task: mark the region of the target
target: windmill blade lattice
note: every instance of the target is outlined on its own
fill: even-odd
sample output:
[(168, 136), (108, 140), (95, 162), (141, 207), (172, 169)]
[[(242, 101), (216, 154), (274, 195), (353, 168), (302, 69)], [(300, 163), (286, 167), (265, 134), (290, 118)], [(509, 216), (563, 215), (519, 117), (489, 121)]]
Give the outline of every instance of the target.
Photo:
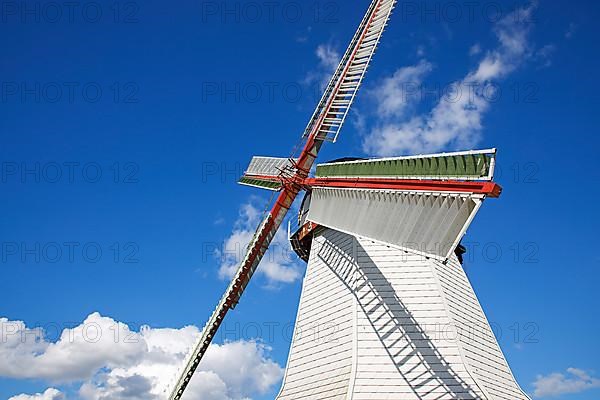
[[(306, 143), (298, 159), (293, 162), (294, 167), (292, 177), (287, 171), (286, 182), (293, 182), (295, 178), (300, 179), (306, 178), (324, 141), (335, 141), (344, 122), (382, 35), (397, 0), (373, 0), (354, 37), (329, 84), (306, 129), (304, 136)], [(279, 195), (272, 208), (261, 223), (248, 247), (247, 252), (233, 279), (202, 332), (175, 383), (169, 396), (169, 400), (180, 400), (228, 311), (236, 306), (296, 197), (302, 189), (300, 185), (282, 182)]]

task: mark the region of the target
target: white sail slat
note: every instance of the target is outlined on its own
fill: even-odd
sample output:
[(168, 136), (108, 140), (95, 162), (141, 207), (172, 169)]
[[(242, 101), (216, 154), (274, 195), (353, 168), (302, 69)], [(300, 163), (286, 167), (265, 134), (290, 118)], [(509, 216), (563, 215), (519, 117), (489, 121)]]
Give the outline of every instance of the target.
[[(350, 45), (339, 64), (304, 133), (305, 138), (318, 132), (318, 139), (335, 142), (346, 119), (350, 108), (358, 91), (387, 24), (397, 0), (374, 0), (371, 4)], [(334, 118), (340, 121), (337, 126), (327, 126), (326, 118)]]
[(308, 220), (317, 224), (357, 236), (371, 239), (389, 244), (406, 250), (444, 261), (448, 259), (459, 243), (484, 199), (484, 195), (459, 193), (427, 192), (369, 189), (347, 189), (318, 187), (313, 189)]

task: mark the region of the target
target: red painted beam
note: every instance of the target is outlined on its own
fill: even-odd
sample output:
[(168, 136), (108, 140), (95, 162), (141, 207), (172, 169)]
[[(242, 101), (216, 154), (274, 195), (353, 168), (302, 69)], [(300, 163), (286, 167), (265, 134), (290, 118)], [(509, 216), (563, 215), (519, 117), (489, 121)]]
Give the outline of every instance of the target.
[(318, 154), (319, 149), (318, 140), (319, 131), (328, 115), (332, 109), (333, 103), (350, 68), (360, 47), (366, 36), (381, 5), (382, 1), (379, 1), (373, 9), (372, 13), (360, 37), (356, 43), (355, 47), (337, 82), (323, 111), (308, 137), (307, 141), (298, 159), (297, 165), (298, 171), (298, 175), (302, 175), (303, 179), (307, 177)]
[(494, 182), (472, 181), (436, 180), (416, 180), (394, 179), (368, 178), (308, 178), (303, 181), (307, 186), (316, 187), (349, 188), (364, 189), (377, 189), (400, 190), (423, 191), (459, 192), (481, 194), (495, 198), (499, 197), (502, 191), (502, 187)]
[[(422, 180), (413, 180), (385, 178), (363, 178), (309, 178), (303, 179), (289, 178), (289, 182), (308, 188), (315, 187), (345, 188), (366, 189), (395, 190), (425, 191), (444, 192), (452, 192), (482, 194), (494, 198), (498, 198), (501, 194), (502, 190), (501, 186), (494, 182), (480, 181), (435, 180), (424, 179)], [(248, 176), (251, 178), (275, 182), (282, 182), (282, 177), (264, 176)], [(286, 183), (284, 178), (284, 187)]]

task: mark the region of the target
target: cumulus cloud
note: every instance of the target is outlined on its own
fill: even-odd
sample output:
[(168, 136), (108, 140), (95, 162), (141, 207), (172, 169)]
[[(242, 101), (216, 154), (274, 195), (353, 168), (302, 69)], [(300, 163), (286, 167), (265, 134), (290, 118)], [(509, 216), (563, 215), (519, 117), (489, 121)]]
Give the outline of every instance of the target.
[(403, 117), (415, 100), (414, 96), (415, 90), (421, 86), (424, 78), (433, 69), (433, 65), (425, 60), (421, 60), (417, 65), (402, 68), (397, 71), (390, 77), (385, 78), (376, 90), (371, 91), (372, 96), (374, 96), (377, 102), (379, 115), (386, 117), (394, 116), (395, 117)]
[[(179, 329), (155, 329), (144, 327), (138, 331), (133, 331), (126, 325), (94, 312), (75, 328), (64, 330), (59, 340), (53, 343), (48, 342), (42, 329), (28, 329), (23, 322), (0, 319), (0, 324), (3, 340), (0, 344), (0, 376), (18, 379), (37, 379), (74, 385), (79, 385), (78, 398), (85, 400), (145, 400), (162, 399), (200, 334), (198, 328), (192, 326)], [(258, 342), (250, 341), (239, 341), (216, 345), (211, 345), (185, 396), (186, 400), (240, 400), (256, 394), (264, 394), (280, 381), (283, 372), (282, 368), (268, 357), (270, 348)], [(15, 396), (9, 400), (61, 400), (65, 398), (59, 390), (52, 388), (41, 394)]]
[[(454, 84), (448, 96), (444, 96), (429, 113), (405, 117), (406, 104), (400, 101), (395, 104), (388, 101), (380, 104), (379, 108), (385, 112), (378, 116), (379, 120), (366, 136), (362, 146), (367, 153), (380, 156), (388, 156), (406, 153), (422, 153), (451, 148), (462, 148), (474, 146), (479, 141), (483, 125), (483, 117), (490, 108), (490, 98), (494, 98), (496, 91), (495, 82), (504, 78), (522, 64), (524, 60), (531, 56), (531, 46), (529, 42), (529, 34), (532, 27), (531, 16), (536, 4), (519, 9), (505, 17), (496, 24), (494, 29), (498, 42), (498, 47), (483, 54), (478, 65), (463, 78)], [(402, 75), (402, 71), (423, 69), (423, 60), (418, 65), (400, 70), (395, 75)], [(383, 87), (377, 90), (385, 90), (390, 81), (395, 81), (393, 77), (383, 82)]]
[(319, 85), (320, 89), (326, 87), (332, 75), (336, 69), (342, 57), (339, 51), (331, 44), (320, 44), (315, 51), (318, 61), (316, 68), (315, 68), (309, 72), (304, 80), (305, 85)]
[(469, 53), (471, 56), (475, 56), (480, 54), (482, 50), (481, 47), (482, 46), (478, 43), (477, 43), (470, 47)]
[(23, 322), (12, 322), (1, 318), (3, 339), (0, 345), (0, 375), (7, 377), (45, 379), (58, 382), (88, 379), (100, 368), (109, 368), (138, 362), (141, 356), (146, 350), (146, 343), (141, 340), (123, 341), (114, 338), (130, 336), (131, 333), (126, 325), (94, 313), (87, 317), (82, 324), (72, 329), (65, 329), (57, 342), (53, 343), (44, 340), (44, 333), (40, 328), (28, 329)]
[[(221, 261), (219, 275), (220, 279), (230, 279), (234, 276), (241, 261), (245, 254), (246, 249), (261, 221), (262, 213), (256, 204), (258, 200), (254, 198), (241, 206), (238, 218), (231, 234), (226, 240), (223, 247), (217, 254)], [(260, 264), (257, 273), (261, 274), (266, 277), (270, 284), (292, 283), (301, 277), (300, 266), (296, 257), (291, 249), (287, 236), (284, 229), (280, 229), (273, 240), (271, 245)], [(294, 211), (289, 213), (293, 215)]]
[(568, 368), (566, 374), (560, 373), (554, 373), (545, 376), (541, 375), (537, 376), (536, 380), (533, 384), (534, 388), (534, 396), (539, 397), (554, 397), (566, 394), (572, 394), (581, 392), (596, 388), (600, 388), (600, 379), (592, 376), (587, 372), (576, 368)]
[(325, 68), (332, 71), (336, 69), (341, 59), (341, 55), (332, 45), (328, 44), (322, 44), (317, 47), (316, 54), (319, 59), (320, 64)]
[(555, 45), (551, 44), (547, 44), (540, 48), (535, 52), (535, 58), (538, 62), (540, 68), (546, 68), (552, 66), (552, 57), (557, 50)]
[(57, 390), (58, 389), (50, 388), (43, 393), (39, 393), (31, 395), (23, 394), (11, 397), (7, 400), (65, 400), (64, 394)]

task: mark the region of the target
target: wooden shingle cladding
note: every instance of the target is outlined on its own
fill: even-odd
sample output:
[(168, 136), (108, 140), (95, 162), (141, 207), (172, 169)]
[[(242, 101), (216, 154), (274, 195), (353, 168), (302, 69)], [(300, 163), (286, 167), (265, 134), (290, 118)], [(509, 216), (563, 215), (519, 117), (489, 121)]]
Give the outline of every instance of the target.
[[(298, 313), (296, 333), (291, 348), (284, 382), (278, 400), (308, 399), (381, 400), (385, 399), (420, 400), (480, 399), (491, 400), (528, 400), (514, 379), (463, 269), (453, 255), (446, 264), (378, 242), (354, 236), (330, 229), (324, 229), (315, 234)], [(311, 335), (316, 330), (325, 334), (315, 336)]]

